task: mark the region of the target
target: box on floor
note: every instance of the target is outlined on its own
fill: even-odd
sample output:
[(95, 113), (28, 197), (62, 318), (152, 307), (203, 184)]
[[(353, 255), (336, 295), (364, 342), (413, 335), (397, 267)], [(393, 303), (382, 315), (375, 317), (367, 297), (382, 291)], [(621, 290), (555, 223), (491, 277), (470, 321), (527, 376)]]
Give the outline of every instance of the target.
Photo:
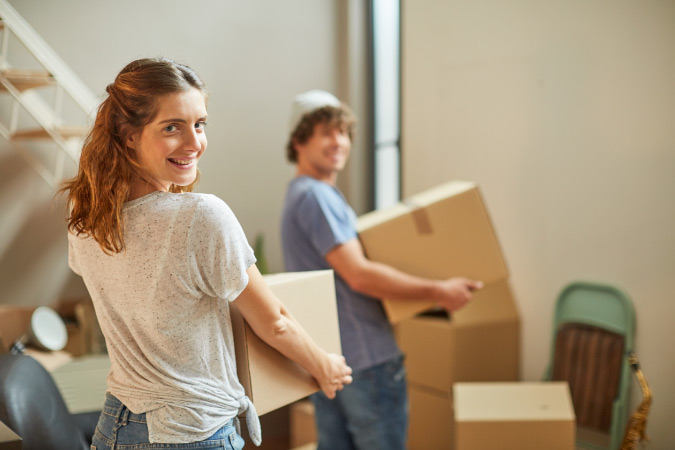
[[(457, 276), (462, 276), (483, 281), (486, 285), (507, 279), (508, 271), (492, 225), (476, 183), (461, 181), (454, 181), (443, 184), (411, 197), (391, 207), (371, 212), (359, 217), (357, 227), (359, 238), (369, 259), (390, 265), (407, 273), (430, 278), (442, 279)], [(435, 306), (432, 301), (412, 301), (384, 299), (383, 304), (390, 321), (394, 324)]]
[(486, 286), (475, 294), (473, 300), (466, 306), (449, 317), (445, 314), (435, 315), (423, 315), (400, 322), (395, 329), (397, 340), (401, 349), (406, 356), (406, 362), (408, 381), (418, 385), (444, 392), (451, 392), (453, 383), (459, 381), (517, 381), (519, 374), (519, 352), (520, 322), (518, 312), (507, 281), (503, 280)]
[(533, 382), (531, 383), (456, 383), (453, 388), (453, 394), (455, 441), (455, 450), (491, 450), (497, 448), (505, 450), (575, 450), (575, 416), (567, 382)]
[(409, 383), (408, 390), (410, 409), (410, 414), (408, 434), (408, 450), (450, 450), (454, 449), (453, 424), (453, 415), (452, 402), (450, 393), (435, 390)]
[[(314, 379), (302, 368), (265, 343), (255, 334), (236, 308), (236, 301), (230, 305), (234, 337), (238, 376), (259, 415), (262, 415), (306, 397), (319, 389)], [(264, 279), (271, 289), (319, 347), (328, 352), (341, 354), (341, 348), (335, 296), (334, 278), (332, 270), (315, 271), (266, 275)]]

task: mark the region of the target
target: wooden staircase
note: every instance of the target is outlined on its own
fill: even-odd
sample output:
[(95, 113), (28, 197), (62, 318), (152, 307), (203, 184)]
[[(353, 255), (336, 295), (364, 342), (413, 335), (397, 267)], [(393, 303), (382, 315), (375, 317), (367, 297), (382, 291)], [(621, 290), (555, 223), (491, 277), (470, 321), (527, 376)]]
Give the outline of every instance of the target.
[[(49, 46), (5, 0), (0, 0), (0, 99), (8, 103), (7, 117), (0, 117), (0, 134), (52, 187), (56, 187), (63, 178), (66, 158), (77, 164), (82, 143), (93, 121), (98, 100), (89, 89), (58, 56)], [(28, 62), (39, 69), (16, 69), (10, 61), (14, 56), (24, 64)], [(56, 149), (52, 152), (40, 151), (43, 141), (51, 142)], [(64, 105), (67, 101), (69, 107), (67, 120)], [(50, 100), (45, 99), (49, 94), (53, 94)], [(78, 117), (71, 123), (73, 115)]]

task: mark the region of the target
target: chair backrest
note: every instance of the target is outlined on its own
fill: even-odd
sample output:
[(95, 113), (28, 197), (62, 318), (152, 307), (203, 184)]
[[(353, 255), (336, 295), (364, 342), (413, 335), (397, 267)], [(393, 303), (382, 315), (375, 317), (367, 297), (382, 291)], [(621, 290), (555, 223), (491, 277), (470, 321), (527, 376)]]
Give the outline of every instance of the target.
[(633, 350), (634, 341), (635, 315), (632, 303), (627, 295), (613, 286), (584, 282), (576, 282), (567, 286), (558, 297), (555, 310), (552, 349), (552, 360), (548, 372), (549, 380), (568, 380), (578, 425), (610, 433), (610, 448), (618, 448), (626, 423), (630, 398), (630, 370), (627, 354)]
[(22, 438), (23, 450), (85, 450), (89, 448), (84, 434), (78, 427), (68, 410), (51, 376), (40, 363), (28, 356), (11, 354), (0, 355), (0, 419)]
[(590, 325), (616, 333), (623, 336), (626, 344), (626, 351), (633, 350), (635, 323), (635, 312), (630, 298), (622, 291), (612, 286), (586, 282), (576, 282), (567, 286), (560, 294), (557, 301), (554, 320), (554, 329), (558, 329), (560, 325), (567, 323), (574, 323)]

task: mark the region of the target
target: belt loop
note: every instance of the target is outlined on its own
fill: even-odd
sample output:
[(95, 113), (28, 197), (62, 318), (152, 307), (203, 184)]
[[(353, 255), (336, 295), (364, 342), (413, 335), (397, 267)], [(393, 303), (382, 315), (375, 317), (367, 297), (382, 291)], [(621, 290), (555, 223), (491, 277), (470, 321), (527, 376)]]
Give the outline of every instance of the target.
[(121, 426), (126, 426), (128, 422), (128, 417), (130, 412), (128, 408), (123, 404), (121, 404), (120, 408), (117, 415), (116, 422), (118, 424)]

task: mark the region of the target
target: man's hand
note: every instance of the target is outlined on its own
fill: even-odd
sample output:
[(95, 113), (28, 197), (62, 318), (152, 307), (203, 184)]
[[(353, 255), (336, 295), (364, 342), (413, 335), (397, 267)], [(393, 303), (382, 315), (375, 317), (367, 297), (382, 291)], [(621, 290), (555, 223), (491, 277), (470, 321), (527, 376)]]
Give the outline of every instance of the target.
[(457, 277), (439, 281), (433, 299), (437, 302), (439, 306), (450, 312), (454, 312), (466, 305), (471, 299), (474, 291), (481, 289), (483, 286), (483, 282), (460, 277)]

